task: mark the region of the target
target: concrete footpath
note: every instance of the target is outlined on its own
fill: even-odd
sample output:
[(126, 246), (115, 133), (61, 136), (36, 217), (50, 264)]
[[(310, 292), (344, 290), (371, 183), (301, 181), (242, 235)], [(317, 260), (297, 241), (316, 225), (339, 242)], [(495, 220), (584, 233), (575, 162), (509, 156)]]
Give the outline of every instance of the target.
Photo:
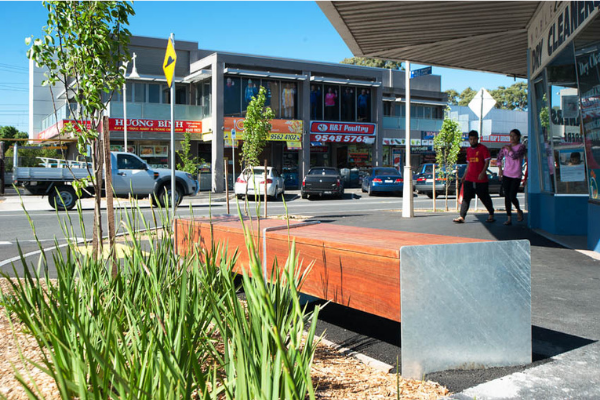
[[(357, 229), (366, 227), (494, 240), (528, 240), (531, 244), (532, 274), (532, 334), (533, 364), (527, 366), (469, 371), (447, 371), (427, 375), (426, 378), (448, 386), (453, 393), (452, 399), (600, 399), (600, 262), (598, 253), (584, 251), (583, 238), (543, 236), (527, 227), (525, 222), (513, 222), (512, 226), (504, 226), (504, 212), (497, 210), (497, 221), (491, 224), (485, 223), (486, 213), (469, 213), (464, 224), (452, 223), (455, 213), (416, 212), (414, 218), (404, 219), (398, 211), (362, 212), (322, 215), (317, 218), (323, 222), (344, 225)], [(399, 348), (398, 327), (385, 320), (371, 326), (354, 328), (346, 326), (341, 330), (348, 331), (348, 341), (335, 343), (361, 353), (390, 365), (395, 365)], [(21, 210), (20, 199), (14, 195), (0, 197), (0, 210)], [(27, 209), (51, 209), (45, 197), (27, 196)], [(195, 204), (209, 203), (209, 193), (201, 192), (197, 197), (184, 199), (184, 203), (191, 201)], [(93, 201), (87, 198), (82, 204), (84, 208), (93, 208)], [(225, 201), (222, 195), (211, 195), (210, 201)], [(149, 201), (140, 201), (142, 207), (149, 207)], [(378, 335), (389, 335), (383, 339), (371, 339)], [(356, 325), (362, 325), (357, 319)]]
[[(464, 224), (452, 223), (456, 213), (446, 213), (416, 212), (414, 218), (404, 219), (399, 211), (393, 216), (388, 212), (373, 213), (366, 215), (346, 215), (341, 219), (330, 222), (355, 227), (368, 227), (492, 240), (528, 240), (531, 244), (532, 276), (532, 340), (533, 364), (527, 366), (468, 371), (447, 371), (429, 374), (425, 377), (447, 386), (455, 393), (451, 398), (460, 399), (600, 399), (600, 263), (597, 253), (568, 248), (528, 228), (524, 222), (513, 222), (512, 226), (504, 226), (505, 216), (504, 211), (497, 211), (495, 223), (484, 223), (488, 213), (469, 213)], [(394, 349), (382, 347), (373, 351), (372, 357), (392, 365), (396, 363), (396, 354), (388, 355)], [(363, 338), (355, 337), (347, 340), (366, 346)], [(583, 247), (582, 238), (570, 241), (577, 247)], [(395, 337), (391, 336), (381, 341), (393, 341)]]

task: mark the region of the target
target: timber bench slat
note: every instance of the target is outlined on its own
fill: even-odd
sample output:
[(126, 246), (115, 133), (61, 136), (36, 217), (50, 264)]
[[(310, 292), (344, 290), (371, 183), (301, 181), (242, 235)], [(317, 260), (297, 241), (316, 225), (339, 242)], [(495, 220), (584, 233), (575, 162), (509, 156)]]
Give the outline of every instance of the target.
[[(267, 271), (269, 275), (275, 259), (281, 267), (287, 259), (292, 240), (296, 241), (296, 248), (303, 269), (314, 263), (300, 291), (304, 293), (396, 321), (400, 322), (400, 247), (405, 246), (484, 242), (483, 240), (427, 234), (394, 231), (370, 228), (359, 228), (328, 224), (309, 225), (293, 228), (298, 222), (290, 220), (289, 224), (292, 229), (277, 230), (266, 233)], [(241, 267), (247, 265), (248, 257), (240, 219), (232, 216), (221, 216), (210, 219), (177, 219), (175, 223), (177, 250), (181, 255), (190, 250), (191, 243), (210, 250), (210, 233), (216, 243), (227, 244), (230, 256), (234, 250), (238, 249), (238, 262), (234, 270), (241, 273)], [(256, 246), (262, 260), (263, 228), (287, 227), (287, 221), (273, 219), (260, 219), (261, 242)], [(259, 233), (259, 223), (255, 220), (243, 220), (247, 227), (251, 226), (255, 244)]]

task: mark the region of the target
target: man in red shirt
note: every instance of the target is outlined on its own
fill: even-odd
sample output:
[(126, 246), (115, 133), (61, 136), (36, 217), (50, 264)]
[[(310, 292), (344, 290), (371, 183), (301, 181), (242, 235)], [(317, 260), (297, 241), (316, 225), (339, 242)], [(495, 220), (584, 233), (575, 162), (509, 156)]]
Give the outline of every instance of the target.
[(465, 173), (461, 180), (463, 187), (463, 198), (459, 217), (453, 220), (456, 223), (464, 223), (472, 198), (477, 194), (488, 211), (489, 216), (486, 222), (490, 223), (495, 222), (493, 204), (489, 192), (489, 185), (486, 171), (487, 171), (491, 158), (488, 148), (478, 142), (478, 132), (474, 130), (469, 132), (468, 138), (471, 146), (467, 151), (467, 159), (468, 165)]

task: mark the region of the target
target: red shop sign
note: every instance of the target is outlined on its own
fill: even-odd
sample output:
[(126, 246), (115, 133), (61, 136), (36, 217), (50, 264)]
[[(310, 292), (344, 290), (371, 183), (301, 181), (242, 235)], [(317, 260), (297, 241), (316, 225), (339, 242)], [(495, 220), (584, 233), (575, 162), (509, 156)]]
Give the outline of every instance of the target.
[[(153, 132), (171, 132), (171, 124), (170, 120), (133, 119), (127, 119), (127, 126), (128, 132), (150, 131)], [(175, 120), (175, 132), (180, 133), (188, 132), (189, 133), (202, 133), (202, 121), (181, 121)], [(109, 118), (109, 130), (114, 131), (124, 131), (124, 120), (121, 118)]]
[(374, 136), (360, 135), (353, 135), (319, 134), (311, 134), (310, 139), (311, 142), (330, 142), (351, 144), (352, 143), (361, 143), (370, 144), (374, 143), (375, 138)]
[(376, 124), (370, 123), (352, 123), (316, 121), (311, 121), (310, 128), (310, 133), (319, 134), (365, 135), (374, 136), (376, 133)]

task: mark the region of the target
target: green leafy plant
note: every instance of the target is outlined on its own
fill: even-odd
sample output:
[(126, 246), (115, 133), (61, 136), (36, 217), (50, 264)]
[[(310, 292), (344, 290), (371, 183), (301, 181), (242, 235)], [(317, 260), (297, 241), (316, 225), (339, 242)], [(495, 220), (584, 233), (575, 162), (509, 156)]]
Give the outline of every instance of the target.
[(191, 149), (191, 134), (188, 132), (184, 132), (184, 139), (181, 143), (182, 150), (177, 152), (182, 162), (177, 164), (177, 169), (181, 170), (196, 176), (198, 172), (198, 165), (205, 163), (204, 159), (192, 156)]
[[(446, 183), (445, 188), (445, 210), (448, 211), (448, 195), (450, 178), (454, 173), (454, 171), (460, 149), (460, 144), (462, 140), (462, 131), (460, 130), (458, 122), (450, 118), (449, 113), (450, 110), (447, 106), (445, 119), (442, 124), (442, 128), (434, 138), (434, 147), (436, 154), (436, 162), (439, 167), (439, 171), (436, 171), (436, 176), (442, 176)], [(458, 181), (458, 171), (456, 171), (456, 178)], [(435, 181), (436, 177), (434, 177), (434, 192), (435, 190)]]
[[(119, 217), (126, 233), (119, 272), (111, 277), (108, 258), (97, 258), (79, 249), (74, 239), (76, 232), (70, 220), (62, 226), (69, 244), (66, 251), (52, 251), (57, 277), (56, 282), (49, 278), (47, 255), (44, 251), (37, 269), (22, 258), (23, 278), (12, 280), (12, 293), (0, 292), (0, 301), (11, 317), (17, 317), (34, 337), (43, 354), (42, 362), (27, 361), (53, 378), (62, 398), (261, 399), (297, 399), (314, 398), (310, 372), (316, 344), (314, 340), (318, 307), (311, 314), (299, 302), (297, 289), (303, 278), (293, 243), (291, 254), (282, 268), (275, 264), (268, 283), (263, 277), (259, 256), (246, 229), (246, 247), (251, 261), (244, 269), (241, 286), (236, 280), (232, 269), (237, 262), (237, 252), (207, 238), (208, 248), (193, 248), (183, 257), (177, 253), (166, 209), (153, 209), (150, 222), (146, 218), (133, 200), (131, 207)], [(27, 384), (23, 375), (17, 375), (20, 381), (32, 398), (42, 396), (33, 383)], [(79, 220), (85, 237), (85, 227), (79, 207)], [(237, 295), (241, 290), (246, 294), (245, 303)]]
[(253, 97), (247, 108), (247, 113), (244, 122), (244, 138), (242, 148), (241, 161), (243, 168), (260, 165), (259, 157), (263, 150), (266, 144), (268, 134), (271, 130), (271, 126), (270, 122), (274, 117), (274, 113), (270, 107), (265, 107), (265, 103), (266, 89), (261, 86), (257, 95)]

